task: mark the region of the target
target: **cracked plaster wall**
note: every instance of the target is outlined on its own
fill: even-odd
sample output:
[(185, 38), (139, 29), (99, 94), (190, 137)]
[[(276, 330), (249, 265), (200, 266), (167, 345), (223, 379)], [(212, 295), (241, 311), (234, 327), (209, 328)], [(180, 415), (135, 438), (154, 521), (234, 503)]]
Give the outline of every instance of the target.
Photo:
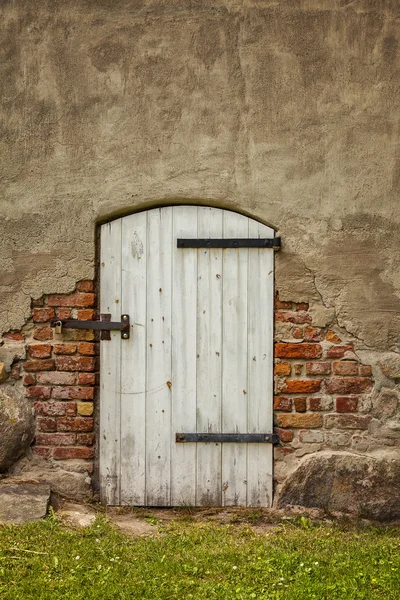
[(400, 6), (397, 0), (219, 0), (35, 0), (6, 0), (1, 3), (1, 126), (0, 331), (20, 328), (29, 314), (30, 300), (46, 293), (71, 291), (77, 281), (95, 275), (95, 224), (119, 214), (162, 203), (199, 202), (242, 211), (277, 228), (285, 245), (277, 257), (277, 285), (282, 300), (310, 301), (315, 323), (335, 321), (357, 340), (361, 351), (400, 351), (400, 214), (399, 73)]

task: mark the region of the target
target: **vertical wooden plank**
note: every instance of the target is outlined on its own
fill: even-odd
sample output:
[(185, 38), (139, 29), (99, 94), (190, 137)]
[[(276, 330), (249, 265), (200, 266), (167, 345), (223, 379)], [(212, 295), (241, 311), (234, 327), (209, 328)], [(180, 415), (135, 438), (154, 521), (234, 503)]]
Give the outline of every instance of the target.
[[(264, 249), (250, 248), (249, 253), (248, 278), (248, 432), (273, 432), (273, 317), (274, 295), (274, 255), (272, 249)], [(248, 490), (247, 505), (252, 506), (271, 506), (272, 501), (273, 467), (273, 446), (269, 444), (248, 444), (247, 486)], [(249, 237), (273, 237), (274, 231), (267, 227), (249, 219)]]
[(173, 214), (173, 232), (171, 242), (173, 257), (172, 280), (172, 358), (172, 387), (171, 476), (171, 504), (195, 506), (196, 472), (196, 444), (180, 444), (175, 442), (175, 433), (196, 431), (196, 316), (197, 294), (197, 250), (188, 248), (178, 249), (176, 240), (180, 237), (197, 238), (197, 206), (176, 206), (172, 208)]
[[(247, 429), (247, 282), (248, 248), (223, 250), (223, 336), (222, 359), (222, 431), (246, 433)], [(234, 505), (245, 506), (247, 499), (247, 444), (236, 444), (224, 443), (222, 449), (222, 487), (223, 495), (222, 502), (224, 506)], [(223, 218), (223, 238), (248, 237), (248, 218), (226, 211)]]
[(147, 313), (146, 317), (147, 331), (146, 374), (146, 419), (145, 423), (146, 449), (146, 504), (150, 506), (170, 506), (170, 461), (172, 362), (171, 351), (171, 290), (172, 247), (171, 243), (172, 231), (172, 208), (162, 208), (148, 211), (147, 248)]
[[(222, 325), (222, 249), (198, 249), (197, 299), (197, 432), (219, 433), (221, 428)], [(196, 506), (221, 506), (222, 499), (221, 480), (221, 444), (199, 444), (197, 446), (197, 469)], [(198, 238), (222, 238), (222, 211), (214, 208), (198, 207)]]
[[(116, 505), (120, 503), (120, 380), (121, 358), (121, 341), (120, 332), (111, 332), (111, 341), (103, 341), (101, 345), (100, 368), (100, 457), (100, 481), (101, 497), (107, 504)], [(102, 313), (111, 313), (111, 320), (119, 320), (121, 315), (121, 219), (102, 225), (101, 232), (101, 267), (100, 308)]]
[(128, 505), (145, 505), (145, 434), (146, 408), (146, 277), (147, 213), (143, 212), (122, 218), (122, 290), (121, 313), (129, 313), (132, 330), (130, 339), (121, 343), (121, 494), (120, 503)]

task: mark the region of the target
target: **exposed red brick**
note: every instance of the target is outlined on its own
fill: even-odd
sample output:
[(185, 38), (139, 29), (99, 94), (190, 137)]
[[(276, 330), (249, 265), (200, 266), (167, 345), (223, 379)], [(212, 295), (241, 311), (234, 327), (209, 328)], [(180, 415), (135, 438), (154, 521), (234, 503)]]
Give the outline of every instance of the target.
[(291, 334), (294, 339), (303, 339), (304, 337), (304, 333), (302, 328), (298, 327), (295, 328), (294, 327)]
[(332, 347), (328, 349), (326, 356), (329, 358), (343, 358), (346, 352), (353, 352), (354, 350), (352, 346), (351, 345), (348, 345), (344, 346), (332, 346)]
[(34, 408), (37, 414), (48, 416), (74, 416), (76, 413), (76, 402), (44, 402), (38, 401), (34, 403)]
[(64, 371), (93, 371), (95, 363), (93, 358), (89, 357), (82, 357), (60, 356), (56, 356), (56, 366), (57, 370)]
[(286, 380), (285, 384), (283, 385), (282, 390), (285, 393), (313, 393), (319, 391), (321, 384), (321, 380)]
[(28, 372), (50, 371), (55, 369), (55, 363), (53, 359), (45, 359), (41, 360), (37, 360), (27, 361), (24, 364), (24, 370)]
[(331, 428), (340, 429), (355, 429), (364, 430), (368, 429), (371, 418), (370, 416), (365, 416), (350, 414), (346, 414), (334, 415), (330, 414), (325, 416), (325, 427), (329, 429)]
[(352, 412), (356, 412), (358, 408), (358, 398), (356, 397), (337, 397), (336, 402), (336, 408), (337, 412), (341, 413)]
[(77, 434), (77, 439), (76, 441), (78, 445), (85, 446), (92, 446), (94, 442), (94, 433), (79, 433), (81, 434)]
[(79, 292), (68, 295), (50, 295), (48, 298), (48, 305), (54, 307), (54, 306), (61, 307), (79, 307), (86, 308), (94, 306), (95, 301), (95, 297), (93, 293), (84, 293)]
[(322, 329), (314, 327), (306, 327), (304, 330), (304, 339), (307, 341), (322, 341), (324, 336), (324, 333)]
[(82, 342), (78, 343), (78, 353), (82, 355), (91, 355), (89, 356), (95, 355), (95, 346), (93, 343), (87, 342)]
[(333, 331), (332, 330), (328, 330), (326, 333), (326, 340), (332, 343), (339, 343), (342, 341), (340, 337)]
[(55, 313), (53, 308), (47, 307), (45, 308), (34, 308), (32, 312), (33, 316), (33, 321), (36, 323), (44, 323), (49, 321), (55, 317)]
[(53, 448), (45, 447), (33, 446), (32, 449), (33, 454), (34, 454), (42, 458), (47, 459), (51, 458), (53, 450)]
[(321, 398), (310, 398), (309, 401), (309, 410), (314, 411), (318, 411), (322, 410), (321, 403)]
[(20, 332), (8, 332), (3, 334), (3, 338), (15, 341), (24, 341), (24, 335)]
[(294, 399), (294, 403), (295, 409), (297, 412), (306, 412), (307, 408), (307, 401), (305, 397), (299, 397)]
[(45, 372), (43, 373), (37, 373), (37, 379), (38, 383), (49, 385), (73, 385), (75, 382), (75, 377), (76, 377), (74, 373), (54, 372)]
[(306, 429), (307, 428), (318, 428), (322, 426), (322, 415), (318, 413), (278, 413), (276, 416), (278, 426), (282, 427)]
[(95, 334), (93, 330), (84, 330), (65, 329), (63, 332), (63, 341), (93, 341), (95, 338)]
[(35, 375), (28, 373), (30, 374), (25, 374), (24, 378), (23, 379), (23, 385), (26, 386), (33, 385), (36, 383), (36, 379)]
[(79, 292), (93, 292), (94, 290), (94, 282), (90, 280), (83, 280), (79, 282), (78, 282), (76, 286), (76, 290)]
[(57, 420), (54, 418), (47, 417), (43, 417), (41, 418), (37, 418), (36, 422), (38, 430), (42, 432), (55, 432), (57, 429)]
[(28, 353), (31, 358), (49, 358), (51, 355), (51, 345), (49, 344), (32, 344), (28, 345)]
[(308, 311), (309, 308), (309, 304), (307, 303), (296, 303), (295, 307), (296, 309), (296, 311)]
[(276, 312), (275, 317), (276, 321), (285, 322), (296, 324), (311, 323), (311, 316), (303, 311), (295, 312), (290, 311), (286, 312)]
[(278, 436), (281, 442), (291, 442), (293, 439), (293, 431), (289, 429), (275, 428), (274, 431)]
[(275, 301), (275, 307), (278, 311), (280, 309), (287, 310), (291, 310), (292, 308), (292, 302), (282, 301), (279, 300), (279, 298), (276, 298)]
[(94, 457), (94, 448), (76, 446), (74, 447), (63, 447), (55, 448), (53, 452), (53, 458), (57, 460), (76, 459), (90, 459)]
[(275, 346), (275, 356), (278, 358), (290, 358), (303, 359), (320, 358), (322, 354), (322, 348), (320, 344), (316, 343), (276, 343)]
[(358, 377), (335, 377), (329, 380), (326, 380), (326, 389), (327, 393), (332, 394), (358, 394), (368, 390), (372, 387), (372, 382), (370, 378)]
[(353, 361), (345, 361), (341, 362), (333, 362), (333, 372), (338, 375), (349, 376), (358, 376), (358, 363)]
[(372, 367), (369, 365), (360, 365), (359, 370), (359, 375), (362, 376), (371, 376), (372, 374)]
[(50, 326), (47, 326), (43, 327), (35, 328), (35, 329), (33, 333), (33, 339), (43, 341), (51, 340), (53, 337), (53, 330)]
[(331, 363), (329, 362), (307, 362), (306, 365), (306, 373), (309, 375), (325, 375), (330, 374), (331, 370)]
[(37, 445), (42, 446), (71, 446), (75, 443), (76, 437), (73, 433), (38, 433), (35, 440)]
[(274, 400), (274, 410), (291, 412), (292, 408), (292, 400), (288, 398), (284, 397), (275, 397)]
[(95, 383), (95, 373), (79, 373), (78, 376), (78, 384), (83, 385), (94, 385)]
[(71, 386), (69, 387), (57, 387), (53, 388), (52, 398), (57, 399), (92, 400), (94, 396), (94, 387), (79, 387)]
[(50, 398), (51, 393), (51, 389), (50, 387), (40, 386), (29, 386), (25, 391), (25, 395), (30, 398), (37, 398), (46, 399)]
[(286, 455), (292, 454), (295, 450), (295, 449), (289, 446), (283, 446), (285, 447), (279, 446), (275, 446), (274, 449), (274, 461), (286, 460), (285, 459)]
[(65, 320), (66, 319), (70, 319), (72, 316), (72, 310), (68, 308), (57, 308), (56, 311), (57, 318)]
[(88, 432), (93, 430), (93, 426), (94, 422), (93, 418), (89, 417), (65, 417), (57, 419), (57, 425), (58, 431)]
[(302, 374), (303, 369), (303, 365), (299, 363), (294, 365), (294, 374), (298, 376)]
[(291, 371), (291, 367), (290, 364), (286, 363), (277, 363), (276, 365), (275, 363), (274, 371), (275, 375), (281, 376), (285, 376), (290, 375)]
[(16, 364), (12, 365), (11, 372), (11, 377), (16, 380), (22, 379), (21, 378), (21, 367), (20, 363), (14, 363)]
[(76, 344), (68, 343), (63, 343), (61, 344), (54, 344), (53, 349), (54, 354), (61, 355), (70, 355), (75, 354), (77, 349), (77, 345)]
[(77, 319), (80, 320), (93, 320), (94, 316), (94, 310), (92, 309), (81, 309), (77, 311)]

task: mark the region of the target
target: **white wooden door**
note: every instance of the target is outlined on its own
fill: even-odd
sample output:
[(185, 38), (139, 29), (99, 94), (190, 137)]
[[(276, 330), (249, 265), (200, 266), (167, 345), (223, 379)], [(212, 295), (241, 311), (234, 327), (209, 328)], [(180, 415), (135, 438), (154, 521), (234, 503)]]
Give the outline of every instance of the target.
[(176, 443), (175, 433), (272, 433), (273, 359), (273, 250), (268, 248), (177, 248), (177, 238), (273, 238), (274, 230), (242, 215), (217, 208), (189, 206), (170, 206), (134, 214), (103, 225), (101, 229), (101, 313), (110, 313), (113, 321), (125, 313), (130, 314), (131, 334), (130, 340), (122, 340), (119, 331), (111, 333), (111, 341), (101, 342), (100, 483), (102, 498), (109, 504), (160, 506), (270, 506), (272, 501), (272, 445), (268, 443), (191, 442)]

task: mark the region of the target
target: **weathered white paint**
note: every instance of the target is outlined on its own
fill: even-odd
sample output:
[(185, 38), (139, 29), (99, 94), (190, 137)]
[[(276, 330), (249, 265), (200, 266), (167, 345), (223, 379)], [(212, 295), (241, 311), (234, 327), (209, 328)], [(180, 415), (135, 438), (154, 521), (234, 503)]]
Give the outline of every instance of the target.
[(102, 226), (101, 312), (110, 312), (114, 320), (124, 312), (131, 316), (132, 331), (130, 341), (121, 341), (119, 332), (113, 332), (111, 341), (101, 343), (100, 469), (102, 497), (110, 504), (221, 506), (225, 505), (268, 506), (272, 500), (272, 447), (268, 444), (175, 444), (175, 432), (272, 432), (273, 268), (273, 250), (252, 248), (228, 249), (178, 249), (176, 241), (178, 237), (273, 237), (273, 230), (242, 215), (214, 208), (190, 206), (176, 206), (151, 210), (128, 216)]

